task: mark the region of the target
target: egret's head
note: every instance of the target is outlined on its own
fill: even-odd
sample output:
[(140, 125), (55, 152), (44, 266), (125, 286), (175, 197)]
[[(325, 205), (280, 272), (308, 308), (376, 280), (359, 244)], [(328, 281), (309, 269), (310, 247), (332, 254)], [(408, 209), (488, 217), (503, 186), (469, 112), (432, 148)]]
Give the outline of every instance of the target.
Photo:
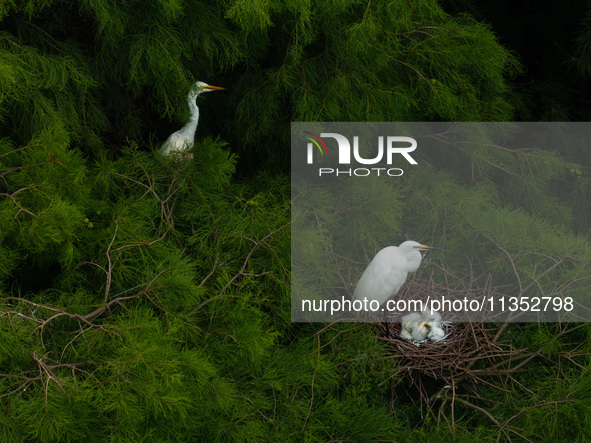
[(398, 247), (399, 251), (404, 257), (406, 260), (406, 265), (404, 270), (407, 272), (415, 272), (419, 267), (422, 260), (422, 256), (420, 251), (425, 251), (433, 249), (438, 250), (442, 250), (444, 249), (432, 247), (424, 245), (415, 241), (405, 241)]
[(399, 247), (400, 250), (404, 253), (408, 253), (413, 251), (417, 251), (436, 250), (445, 251), (445, 250), (441, 248), (424, 245), (415, 241), (404, 241)]
[(225, 90), (225, 88), (211, 85), (201, 81), (197, 81), (195, 84), (195, 94), (197, 95), (204, 92), (208, 92), (218, 90)]

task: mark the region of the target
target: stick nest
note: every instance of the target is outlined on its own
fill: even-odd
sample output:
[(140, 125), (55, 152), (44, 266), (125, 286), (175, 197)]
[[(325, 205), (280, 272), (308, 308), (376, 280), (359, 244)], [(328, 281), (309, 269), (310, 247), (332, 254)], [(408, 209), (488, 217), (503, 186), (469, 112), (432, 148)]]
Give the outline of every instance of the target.
[[(498, 361), (520, 353), (519, 351), (495, 342), (491, 331), (486, 328), (483, 323), (445, 323), (441, 325), (446, 333), (445, 338), (437, 342), (426, 340), (422, 342), (413, 342), (400, 337), (401, 327), (400, 323), (390, 323), (389, 328), (394, 337), (390, 338), (385, 336), (386, 330), (383, 324), (378, 325), (384, 335), (381, 339), (388, 343), (389, 352), (395, 357), (400, 374), (404, 378), (409, 378), (413, 384), (419, 384), (417, 377), (424, 375), (437, 380), (443, 380), (452, 385), (455, 378), (462, 376), (474, 379), (474, 381), (481, 380), (475, 367), (494, 367)], [(475, 365), (480, 361), (485, 365)]]

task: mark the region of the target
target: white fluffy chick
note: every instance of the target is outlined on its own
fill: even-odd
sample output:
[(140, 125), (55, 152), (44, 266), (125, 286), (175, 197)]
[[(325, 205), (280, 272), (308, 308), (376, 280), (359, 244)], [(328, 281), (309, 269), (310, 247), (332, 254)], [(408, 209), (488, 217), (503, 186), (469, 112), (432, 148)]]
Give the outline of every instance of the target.
[(425, 307), (421, 315), (422, 320), (429, 323), (430, 329), (427, 336), (431, 342), (436, 342), (444, 339), (445, 333), (441, 326), (441, 322), (442, 318), (441, 314), (437, 311)]
[(433, 342), (436, 342), (441, 340), (445, 337), (445, 333), (438, 323), (432, 323), (428, 335), (429, 340)]
[(411, 335), (413, 340), (417, 341), (421, 341), (426, 339), (430, 331), (431, 326), (427, 323), (421, 321), (416, 324), (412, 330)]
[(437, 323), (437, 324), (441, 323), (442, 317), (441, 315), (438, 311), (429, 309), (426, 305), (425, 307), (421, 314), (421, 317), (423, 321), (431, 323)]
[(403, 331), (404, 330), (410, 331), (414, 324), (418, 323), (418, 322), (422, 321), (422, 316), (418, 313), (411, 313), (402, 317), (401, 322)]
[(421, 314), (417, 313), (411, 313), (403, 317), (401, 323), (402, 329), (401, 333), (401, 337), (405, 339), (417, 341), (421, 341), (426, 339), (430, 331), (430, 324), (422, 320)]

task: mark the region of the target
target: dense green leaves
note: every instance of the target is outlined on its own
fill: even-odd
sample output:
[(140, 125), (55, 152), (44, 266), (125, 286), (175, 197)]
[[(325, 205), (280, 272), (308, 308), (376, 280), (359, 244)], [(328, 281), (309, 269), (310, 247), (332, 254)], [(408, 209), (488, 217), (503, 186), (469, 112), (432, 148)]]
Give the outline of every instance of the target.
[[(1, 441), (175, 441), (179, 440), (370, 441), (501, 439), (508, 435), (481, 408), (529, 438), (579, 439), (589, 433), (589, 327), (539, 324), (508, 326), (502, 336), (517, 349), (530, 347), (535, 356), (500, 389), (484, 384), (457, 393), (452, 425), (424, 410), (415, 395), (395, 374), (399, 366), (368, 324), (290, 324), (291, 217), (307, 227), (292, 247), (307, 260), (309, 281), (351, 286), (375, 251), (409, 236), (447, 248), (445, 268), (461, 277), (490, 272), (502, 287), (589, 294), (589, 153), (580, 145), (563, 146), (553, 139), (527, 150), (507, 150), (494, 146), (415, 153), (421, 166), (397, 182), (376, 181), (363, 188), (352, 185), (327, 192), (312, 187), (297, 189), (322, 210), (300, 207), (290, 213), (289, 128), (290, 121), (498, 121), (537, 115), (531, 95), (511, 85), (516, 75), (523, 75), (522, 56), (504, 47), (475, 7), (443, 6), (434, 1), (192, 1), (32, 0), (0, 3), (0, 423)], [(196, 79), (226, 87), (228, 91), (199, 97), (201, 115), (191, 162), (162, 158), (157, 149), (168, 135), (187, 121), (186, 93)], [(576, 37), (574, 57), (577, 73), (588, 75), (588, 13)], [(560, 96), (541, 111), (570, 115)], [(441, 381), (424, 378), (428, 390), (442, 389)], [(433, 265), (423, 275), (443, 276)], [(341, 273), (325, 272), (327, 262)]]

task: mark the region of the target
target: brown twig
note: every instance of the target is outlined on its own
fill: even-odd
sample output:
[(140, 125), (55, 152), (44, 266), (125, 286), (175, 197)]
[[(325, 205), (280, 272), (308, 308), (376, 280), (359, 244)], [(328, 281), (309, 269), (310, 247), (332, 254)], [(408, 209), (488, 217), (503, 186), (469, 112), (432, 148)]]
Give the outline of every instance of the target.
[(260, 245), (266, 244), (265, 241), (270, 237), (276, 233), (284, 229), (292, 223), (288, 221), (288, 223), (274, 230), (258, 241), (250, 240), (255, 243), (247, 255), (240, 269), (222, 288), (217, 295), (206, 300), (194, 309), (191, 313), (194, 313), (199, 310), (206, 305), (215, 300), (223, 296), (226, 290), (229, 286), (233, 284), (236, 279), (243, 275), (251, 257)]

